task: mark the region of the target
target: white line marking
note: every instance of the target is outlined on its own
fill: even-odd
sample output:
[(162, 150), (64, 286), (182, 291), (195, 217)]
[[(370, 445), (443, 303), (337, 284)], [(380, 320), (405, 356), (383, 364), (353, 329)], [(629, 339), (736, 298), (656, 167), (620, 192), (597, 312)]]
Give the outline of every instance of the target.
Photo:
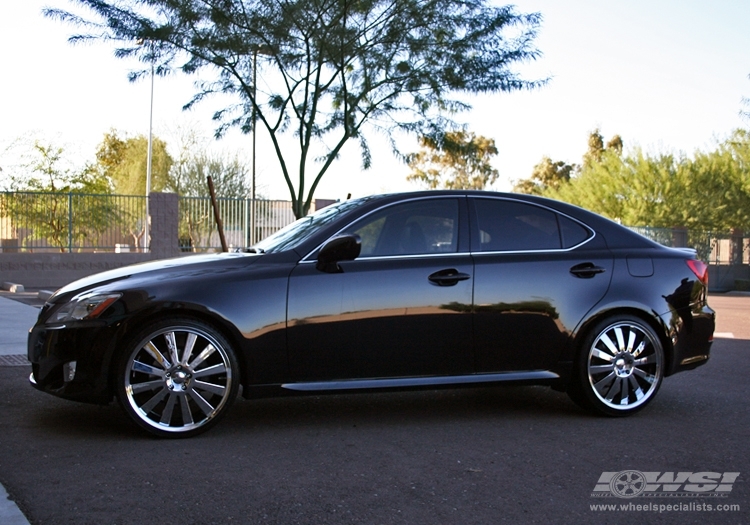
[(715, 332), (714, 335), (715, 338), (727, 338), (734, 339), (734, 334), (730, 332)]

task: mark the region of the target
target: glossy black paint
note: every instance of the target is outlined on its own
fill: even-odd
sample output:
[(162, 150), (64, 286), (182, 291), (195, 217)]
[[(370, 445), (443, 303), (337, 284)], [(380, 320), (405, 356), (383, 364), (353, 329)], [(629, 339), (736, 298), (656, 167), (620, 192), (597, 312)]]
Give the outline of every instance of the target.
[[(635, 315), (651, 325), (661, 337), (666, 357), (666, 375), (701, 365), (709, 358), (715, 315), (706, 302), (706, 289), (686, 263), (694, 254), (662, 247), (608, 220), (574, 206), (537, 197), (483, 192), (425, 192), (371, 197), (330, 209), (329, 219), (275, 245), (259, 243), (255, 253), (203, 255), (136, 265), (74, 282), (59, 290), (44, 308), (28, 339), (34, 387), (64, 398), (101, 403), (113, 399), (113, 362), (136, 331), (156, 319), (177, 314), (203, 320), (222, 332), (239, 356), (244, 396), (248, 397), (305, 392), (453, 386), (492, 382), (532, 382), (565, 388), (586, 330), (606, 316), (624, 313)], [(320, 265), (316, 259), (327, 240), (355, 230), (388, 207), (411, 203), (428, 207), (439, 200), (455, 203), (456, 216), (434, 223), (451, 237), (432, 243), (435, 253), (412, 253), (351, 257), (351, 237)], [(560, 243), (556, 249), (527, 249), (524, 235), (514, 240), (522, 248), (506, 251), (493, 249), (503, 230), (479, 231), (476, 199), (524, 204), (557, 222), (562, 233), (546, 242)], [(65, 303), (84, 292), (119, 293), (123, 296), (95, 320), (55, 322), (55, 315)], [(63, 377), (63, 364), (77, 361), (76, 377), (70, 382)], [(363, 250), (375, 249), (364, 240)]]

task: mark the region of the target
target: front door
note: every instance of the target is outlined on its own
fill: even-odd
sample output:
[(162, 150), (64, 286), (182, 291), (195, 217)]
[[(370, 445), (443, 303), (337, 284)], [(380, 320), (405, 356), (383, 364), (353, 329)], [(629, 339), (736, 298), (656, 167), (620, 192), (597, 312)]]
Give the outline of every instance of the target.
[(310, 381), (465, 374), (473, 371), (471, 336), (471, 312), (473, 282), (473, 264), (468, 251), (468, 238), (461, 239), (461, 218), (466, 212), (465, 199), (456, 197), (418, 199), (388, 206), (369, 214), (345, 229), (345, 233), (357, 233), (362, 239), (362, 252), (356, 260), (341, 262), (341, 273), (327, 273), (317, 270), (313, 261), (300, 263), (290, 276), (288, 317), (288, 345), (290, 368), (295, 381)]

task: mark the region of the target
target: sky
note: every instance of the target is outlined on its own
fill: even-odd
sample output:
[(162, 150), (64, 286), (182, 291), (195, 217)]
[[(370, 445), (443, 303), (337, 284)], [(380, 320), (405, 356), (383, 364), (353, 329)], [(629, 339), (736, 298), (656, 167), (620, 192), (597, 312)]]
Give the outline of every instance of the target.
[[(650, 153), (663, 152), (690, 155), (697, 150), (709, 150), (734, 129), (750, 124), (740, 117), (743, 96), (750, 99), (750, 2), (734, 0), (521, 0), (514, 2), (519, 12), (540, 12), (544, 18), (535, 44), (543, 56), (517, 69), (526, 79), (550, 78), (547, 85), (534, 91), (463, 97), (474, 109), (457, 117), (470, 131), (495, 139), (499, 152), (493, 163), (501, 174), (493, 189), (508, 191), (515, 180), (527, 178), (543, 156), (572, 163), (581, 161), (590, 131), (600, 129), (606, 140), (619, 133), (627, 149), (638, 147)], [(69, 8), (73, 5), (65, 0), (26, 0), (0, 2), (0, 169), (17, 163), (24, 144), (38, 140), (64, 148), (69, 163), (78, 166), (93, 160), (96, 147), (111, 128), (128, 135), (148, 134), (150, 90), (149, 80), (129, 83), (126, 74), (137, 65), (115, 58), (107, 45), (71, 45), (66, 40), (76, 29), (42, 16), (43, 6)], [(188, 112), (181, 110), (193, 92), (192, 77), (156, 78), (154, 93), (154, 133), (174, 146), (181, 129), (191, 129), (206, 137), (214, 151), (251, 158), (250, 137), (235, 132), (216, 142), (210, 115), (219, 107), (210, 100)], [(373, 137), (373, 167), (363, 172), (356, 145), (349, 146), (320, 183), (315, 196), (335, 199), (377, 193), (420, 189), (417, 184), (405, 181), (409, 168), (393, 158), (383, 138)], [(268, 141), (259, 133), (256, 177), (258, 193), (273, 199), (290, 198)]]

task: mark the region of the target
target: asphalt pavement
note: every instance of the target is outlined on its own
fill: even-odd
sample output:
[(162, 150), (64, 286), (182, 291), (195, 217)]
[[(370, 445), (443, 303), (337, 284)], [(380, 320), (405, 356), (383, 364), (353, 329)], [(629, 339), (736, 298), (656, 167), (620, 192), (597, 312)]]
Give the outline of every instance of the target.
[[(0, 365), (11, 366), (28, 366), (26, 355), (26, 345), (28, 330), (35, 322), (39, 311), (37, 307), (15, 300), (4, 297), (0, 297), (0, 354)], [(28, 525), (28, 521), (8, 495), (4, 487), (0, 484), (0, 522), (4, 525)], [(33, 301), (33, 297), (29, 297), (29, 301)]]
[[(117, 406), (102, 407), (73, 403), (41, 394), (27, 386), (26, 336), (43, 302), (34, 293), (12, 296), (0, 293), (0, 473), (10, 496), (0, 484), (0, 525), (29, 525), (12, 499), (18, 502), (33, 524), (161, 523), (170, 516), (186, 524), (235, 523), (301, 524), (556, 523), (748, 523), (747, 450), (750, 422), (747, 411), (750, 338), (750, 296), (724, 295), (708, 300), (720, 313), (712, 360), (704, 367), (668, 378), (653, 405), (636, 417), (617, 419), (591, 417), (572, 404), (565, 395), (538, 387), (308, 397), (239, 402), (221, 425), (207, 434), (191, 440), (165, 441), (145, 437), (128, 422)], [(695, 470), (742, 473), (727, 498), (702, 501), (737, 504), (739, 511), (720, 514), (703, 512), (594, 512), (591, 493), (600, 475), (628, 469), (668, 472)]]

